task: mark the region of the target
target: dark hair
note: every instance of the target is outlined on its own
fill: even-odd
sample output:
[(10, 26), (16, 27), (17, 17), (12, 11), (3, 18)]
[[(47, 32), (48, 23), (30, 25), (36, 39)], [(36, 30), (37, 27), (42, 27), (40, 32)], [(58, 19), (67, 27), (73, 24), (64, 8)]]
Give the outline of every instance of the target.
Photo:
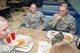
[(35, 3), (31, 3), (30, 6), (31, 8), (31, 5), (37, 5)]
[(59, 5), (62, 6), (65, 4), (65, 8), (66, 6), (68, 10), (69, 8), (68, 3), (66, 2), (64, 2)]

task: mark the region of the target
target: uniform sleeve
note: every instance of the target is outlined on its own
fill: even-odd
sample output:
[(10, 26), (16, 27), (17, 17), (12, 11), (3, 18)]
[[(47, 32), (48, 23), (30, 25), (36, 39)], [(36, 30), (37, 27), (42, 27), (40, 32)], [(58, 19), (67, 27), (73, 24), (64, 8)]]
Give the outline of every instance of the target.
[(0, 53), (10, 53), (8, 52), (12, 53), (10, 52), (14, 50), (14, 48), (13, 48), (8, 45), (0, 44)]
[(75, 19), (73, 19), (71, 20), (70, 29), (70, 33), (75, 34), (76, 32), (76, 23)]
[(25, 27), (29, 28), (29, 20), (30, 22), (29, 18), (29, 14), (27, 14), (27, 15), (24, 19), (24, 23), (26, 26)]
[(41, 20), (43, 24), (41, 25), (43, 26), (39, 26), (43, 28), (41, 29), (45, 29), (47, 27), (48, 23), (47, 18), (43, 15), (45, 14), (41, 13)]
[(57, 22), (56, 17), (57, 19), (57, 15), (55, 13), (52, 17), (52, 18), (49, 23), (49, 28), (51, 26), (53, 28), (56, 26)]

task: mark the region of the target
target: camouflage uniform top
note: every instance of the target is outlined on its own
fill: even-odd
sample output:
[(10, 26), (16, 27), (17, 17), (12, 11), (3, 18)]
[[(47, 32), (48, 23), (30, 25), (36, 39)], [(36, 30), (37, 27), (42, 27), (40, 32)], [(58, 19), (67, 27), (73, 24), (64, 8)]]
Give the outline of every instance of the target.
[(54, 14), (52, 19), (50, 23), (48, 24), (52, 25), (53, 29), (56, 30), (60, 31), (69, 32), (73, 34), (77, 33), (76, 32), (76, 25), (75, 18), (68, 14), (66, 14), (63, 18), (59, 19), (56, 23), (56, 19), (59, 14), (57, 13), (55, 14)]
[(40, 27), (41, 29), (45, 29), (47, 26), (47, 20), (43, 13), (42, 13), (38, 11), (37, 11), (33, 14), (30, 12), (28, 13), (26, 18), (26, 22), (25, 22), (28, 28), (30, 28), (35, 29)]
[(0, 40), (0, 53), (19, 53), (19, 51), (17, 51), (13, 48), (7, 44), (2, 40)]

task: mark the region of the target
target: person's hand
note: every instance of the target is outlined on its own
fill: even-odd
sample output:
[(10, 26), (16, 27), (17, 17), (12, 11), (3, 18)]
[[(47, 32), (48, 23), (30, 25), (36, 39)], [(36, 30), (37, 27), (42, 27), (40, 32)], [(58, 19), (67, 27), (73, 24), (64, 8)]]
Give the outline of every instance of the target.
[(63, 16), (59, 15), (57, 16), (57, 20), (61, 19), (62, 17)]

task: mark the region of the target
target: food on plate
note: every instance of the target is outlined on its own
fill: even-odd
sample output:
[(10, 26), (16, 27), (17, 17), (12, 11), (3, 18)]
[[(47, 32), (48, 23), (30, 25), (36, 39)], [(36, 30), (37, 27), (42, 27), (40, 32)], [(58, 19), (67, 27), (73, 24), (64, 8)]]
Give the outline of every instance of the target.
[(18, 40), (13, 42), (12, 45), (12, 46), (16, 48), (17, 47), (21, 47), (25, 45), (25, 39), (18, 39)]
[(73, 39), (72, 38), (71, 36), (65, 36), (64, 39), (69, 41)]
[(25, 39), (20, 39), (18, 40), (19, 44), (17, 45), (22, 46), (25, 44)]

